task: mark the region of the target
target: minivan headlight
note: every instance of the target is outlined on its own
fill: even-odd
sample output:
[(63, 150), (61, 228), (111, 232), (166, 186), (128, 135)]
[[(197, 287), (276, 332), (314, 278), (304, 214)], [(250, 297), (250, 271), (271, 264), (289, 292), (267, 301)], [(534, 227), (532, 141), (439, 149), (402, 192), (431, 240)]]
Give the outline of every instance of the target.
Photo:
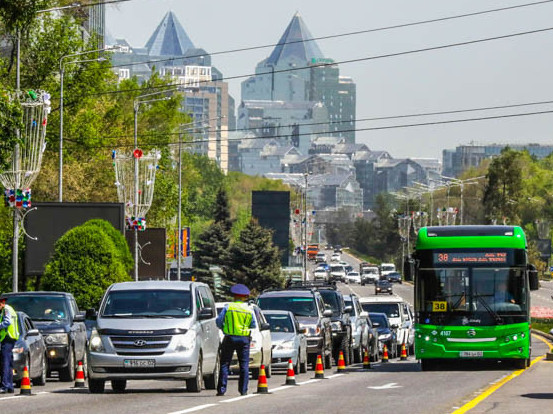
[(66, 345), (69, 343), (68, 338), (68, 334), (64, 333), (55, 333), (53, 334), (49, 334), (45, 336), (44, 340), (47, 345)]
[(300, 325), (300, 329), (306, 329), (306, 336), (317, 336), (319, 335), (321, 331), (319, 326), (315, 325)]
[(175, 347), (176, 352), (184, 352), (192, 350), (195, 346), (196, 342), (196, 331), (193, 329), (191, 329), (182, 335), (174, 335)]
[(97, 328), (93, 328), (89, 342), (89, 345), (90, 351), (95, 352), (102, 352), (105, 350), (102, 342), (102, 338), (101, 337), (96, 329)]

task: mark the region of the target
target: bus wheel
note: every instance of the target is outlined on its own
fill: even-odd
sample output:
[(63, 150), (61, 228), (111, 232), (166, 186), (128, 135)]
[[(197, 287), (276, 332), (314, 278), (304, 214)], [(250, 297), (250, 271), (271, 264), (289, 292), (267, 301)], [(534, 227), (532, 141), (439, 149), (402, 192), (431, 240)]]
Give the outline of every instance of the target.
[(514, 359), (513, 361), (515, 369), (526, 369), (529, 365), (529, 359)]

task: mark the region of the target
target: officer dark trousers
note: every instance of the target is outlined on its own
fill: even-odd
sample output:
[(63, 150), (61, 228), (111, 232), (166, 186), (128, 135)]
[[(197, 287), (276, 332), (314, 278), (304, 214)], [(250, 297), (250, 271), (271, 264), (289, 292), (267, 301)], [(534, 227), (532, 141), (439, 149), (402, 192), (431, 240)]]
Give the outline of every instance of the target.
[(218, 393), (224, 394), (226, 392), (228, 379), (233, 352), (236, 351), (240, 367), (239, 390), (241, 394), (246, 394), (248, 389), (249, 373), (250, 338), (249, 336), (234, 336), (228, 335), (224, 337), (222, 344), (221, 357), (221, 374), (217, 389)]
[(1, 388), (8, 390), (13, 390), (14, 387), (13, 382), (13, 356), (12, 352), (16, 341), (10, 338), (6, 337), (0, 344), (1, 352), (1, 359), (0, 363), (1, 367)]

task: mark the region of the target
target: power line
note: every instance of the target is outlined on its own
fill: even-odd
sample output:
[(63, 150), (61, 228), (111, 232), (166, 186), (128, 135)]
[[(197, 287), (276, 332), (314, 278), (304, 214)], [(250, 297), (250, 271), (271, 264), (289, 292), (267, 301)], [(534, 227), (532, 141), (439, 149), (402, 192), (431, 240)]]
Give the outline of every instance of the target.
[[(553, 27), (539, 29), (497, 36), (461, 42), (410, 50), (360, 58), (352, 59), (329, 63), (319, 63), (315, 65), (298, 67), (276, 70), (264, 73), (265, 75), (289, 72), (310, 69), (314, 67), (327, 67), (337, 65), (342, 65), (361, 62), (402, 56), (445, 49), (454, 47), (458, 47), (511, 38), (547, 32), (553, 30)], [(171, 83), (163, 85), (144, 88), (136, 88), (95, 93), (82, 95), (83, 97), (90, 96), (97, 96), (110, 95), (138, 91), (155, 90), (178, 86), (185, 87), (180, 83)], [(216, 81), (225, 81), (250, 77), (258, 74), (250, 74), (225, 77)], [(197, 83), (207, 83), (217, 82), (212, 80), (206, 81), (200, 81)]]
[[(406, 124), (384, 126), (378, 127), (356, 128), (343, 130), (338, 132), (350, 132), (373, 131), (393, 129), (449, 124), (491, 120), (528, 116), (549, 114), (553, 113), (553, 109), (546, 111), (542, 111), (523, 113), (482, 117), (430, 122)], [(198, 140), (174, 142), (165, 144), (171, 146), (180, 144), (187, 145), (191, 145), (211, 142), (213, 139), (198, 139)], [(139, 134), (138, 136), (142, 138), (152, 138), (182, 135), (179, 131), (172, 133), (148, 134)], [(277, 135), (262, 137), (244, 137), (238, 141), (263, 139), (268, 140), (280, 138), (290, 138), (290, 135)], [(115, 146), (114, 145), (86, 146), (88, 149), (99, 148), (135, 148), (133, 144)], [(306, 132), (294, 135), (299, 136), (325, 135), (329, 133), (318, 133)], [(104, 137), (105, 139), (126, 138), (132, 138), (134, 135), (125, 135), (127, 136), (109, 137)], [(143, 147), (153, 147), (157, 144), (143, 144)], [(78, 141), (67, 139), (69, 141), (80, 144)]]
[(79, 8), (94, 7), (92, 6), (111, 4), (131, 1), (133, 0), (107, 0), (102, 2), (90, 3), (86, 4), (76, 3), (64, 6), (56, 7), (48, 9), (42, 10), (37, 11), (37, 15), (39, 13), (44, 13), (52, 11), (64, 10), (69, 9)]
[(194, 55), (183, 57), (175, 57), (159, 59), (155, 59), (127, 64), (113, 65), (112, 68), (138, 65), (148, 63), (155, 63), (179, 60), (185, 58), (191, 58), (220, 55), (248, 51), (270, 48), (278, 46), (290, 44), (311, 42), (321, 40), (325, 40), (343, 37), (403, 28), (464, 18), (521, 8), (534, 6), (552, 2), (553, 0), (545, 0), (536, 2), (487, 10), (451, 16), (401, 24), (370, 29), (348, 32), (339, 34), (329, 35), (312, 38), (274, 44), (275, 43), (264, 45), (247, 47), (232, 49), (210, 53)]

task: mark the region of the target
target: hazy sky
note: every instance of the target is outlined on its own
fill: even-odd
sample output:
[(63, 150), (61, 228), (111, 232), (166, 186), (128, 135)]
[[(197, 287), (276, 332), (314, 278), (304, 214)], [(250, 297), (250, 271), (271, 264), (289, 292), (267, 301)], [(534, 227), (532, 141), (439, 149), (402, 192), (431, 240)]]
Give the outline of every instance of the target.
[[(399, 56), (374, 59), (340, 65), (340, 74), (352, 77), (357, 85), (357, 119), (530, 103), (553, 100), (553, 30), (538, 33), (470, 45)], [(210, 53), (252, 46), (276, 44), (297, 10), (315, 38), (529, 3), (533, 0), (505, 0), (499, 1), (471, 0), (339, 0), (283, 0), (273, 1), (233, 0), (192, 1), (176, 0), (134, 0), (115, 6), (107, 6), (107, 28), (111, 35), (127, 39), (132, 46), (140, 47), (144, 45), (167, 11), (173, 10), (194, 44)], [(316, 41), (325, 56), (338, 62), (347, 60), (372, 57), (553, 27), (553, 1), (539, 5), (436, 23)], [(553, 144), (553, 113), (480, 121), (357, 132), (356, 141), (367, 144), (371, 150), (387, 150), (395, 157), (441, 157), (442, 149), (470, 143), (534, 143)], [(358, 122), (357, 129), (545, 111), (553, 111), (552, 104), (458, 114), (407, 118), (382, 121)], [(270, 54), (272, 48), (212, 56), (212, 63), (227, 77), (254, 73), (256, 64)], [(239, 105), (241, 79), (229, 81), (231, 93)]]

